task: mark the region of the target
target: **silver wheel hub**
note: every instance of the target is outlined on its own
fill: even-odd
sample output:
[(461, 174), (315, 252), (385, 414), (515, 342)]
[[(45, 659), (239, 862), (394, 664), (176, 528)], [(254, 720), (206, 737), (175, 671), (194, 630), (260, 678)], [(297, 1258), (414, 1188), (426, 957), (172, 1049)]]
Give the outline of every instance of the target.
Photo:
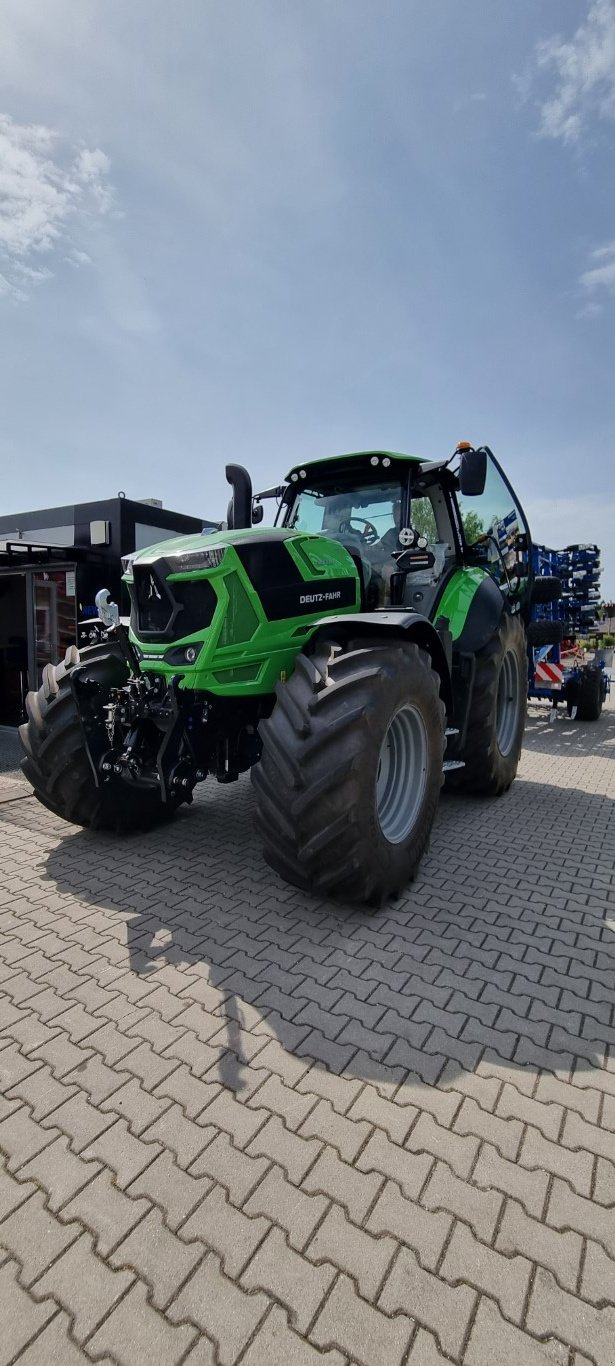
[(496, 741), (501, 755), (506, 758), (510, 753), (515, 742), (518, 720), (521, 683), (517, 656), (511, 651), (507, 651), (503, 659), (498, 682), (496, 709)]
[(401, 844), (410, 833), (419, 815), (427, 784), (428, 766), (428, 744), (426, 727), (422, 716), (414, 705), (408, 703), (396, 713), (390, 722), (381, 746), (376, 783), (376, 806), (378, 819), (383, 836), (391, 844)]

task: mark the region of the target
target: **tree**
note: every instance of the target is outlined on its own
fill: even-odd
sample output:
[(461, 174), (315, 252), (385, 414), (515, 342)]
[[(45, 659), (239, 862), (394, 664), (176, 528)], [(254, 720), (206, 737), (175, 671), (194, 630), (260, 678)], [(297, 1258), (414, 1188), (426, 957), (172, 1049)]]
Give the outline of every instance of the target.
[(471, 510), (467, 512), (462, 512), (462, 518), (465, 540), (468, 545), (472, 545), (485, 533), (484, 522), (475, 510)]
[(422, 497), (412, 498), (410, 517), (412, 526), (417, 533), (423, 536), (432, 544), (439, 540), (432, 503), (428, 496)]

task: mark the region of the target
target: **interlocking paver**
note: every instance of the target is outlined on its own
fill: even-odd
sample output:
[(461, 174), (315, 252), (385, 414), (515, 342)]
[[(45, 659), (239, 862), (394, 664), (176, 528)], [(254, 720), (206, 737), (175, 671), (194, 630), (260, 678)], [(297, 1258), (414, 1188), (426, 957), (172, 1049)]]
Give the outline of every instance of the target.
[(313, 1347), (289, 1327), (286, 1314), (281, 1308), (274, 1306), (263, 1322), (242, 1360), (242, 1366), (344, 1366), (345, 1358), (337, 1351), (322, 1352)]
[(33, 1366), (92, 1360), (218, 1366), (346, 1366), (347, 1359), (370, 1366), (440, 1366), (447, 1360), (470, 1366), (603, 1366), (615, 1341), (615, 1155), (613, 805), (615, 714), (611, 706), (596, 727), (548, 722), (532, 709), (520, 778), (502, 803), (443, 800), (429, 858), (408, 894), (375, 917), (307, 898), (267, 874), (252, 838), (250, 782), (200, 793), (183, 820), (127, 845), (110, 837), (66, 839), (66, 826), (28, 799), (0, 806), (0, 1152), (0, 1247), (0, 1295), (11, 1293), (15, 1310), (0, 1350)]
[(271, 1224), (265, 1219), (256, 1215), (249, 1217), (233, 1206), (222, 1188), (216, 1185), (181, 1227), (181, 1237), (190, 1240), (199, 1240), (221, 1257), (224, 1271), (230, 1278), (237, 1278), (269, 1230)]
[(379, 1300), (379, 1305), (390, 1314), (403, 1312), (416, 1318), (434, 1332), (444, 1352), (454, 1356), (459, 1354), (476, 1301), (476, 1292), (469, 1285), (447, 1286), (440, 1277), (423, 1269), (411, 1250), (402, 1249), (386, 1281)]
[(252, 1156), (235, 1148), (227, 1135), (221, 1131), (209, 1144), (192, 1165), (190, 1174), (194, 1176), (209, 1176), (224, 1186), (228, 1191), (234, 1203), (241, 1205), (261, 1179), (270, 1164), (266, 1158)]
[(315, 1164), (308, 1173), (303, 1182), (303, 1190), (314, 1193), (322, 1193), (344, 1205), (352, 1221), (360, 1225), (383, 1184), (383, 1176), (378, 1172), (371, 1172), (367, 1175), (341, 1160), (333, 1149), (328, 1148), (323, 1151)]
[(73, 1318), (73, 1333), (79, 1342), (83, 1342), (110, 1311), (134, 1281), (134, 1277), (130, 1272), (112, 1270), (94, 1251), (92, 1237), (85, 1232), (63, 1255), (48, 1268), (33, 1288), (33, 1293), (38, 1300), (50, 1296)]
[(147, 1200), (138, 1198), (131, 1192), (130, 1198), (116, 1187), (109, 1170), (105, 1168), (86, 1185), (61, 1210), (61, 1219), (77, 1220), (94, 1235), (96, 1251), (102, 1256), (106, 1256), (148, 1212), (150, 1206)]
[(219, 1261), (212, 1253), (207, 1256), (170, 1306), (168, 1313), (173, 1322), (181, 1323), (186, 1319), (198, 1325), (217, 1345), (221, 1366), (232, 1366), (255, 1331), (266, 1311), (269, 1303), (267, 1296), (261, 1292), (247, 1293), (225, 1276), (221, 1271)]
[(363, 1366), (374, 1366), (375, 1362), (386, 1361), (388, 1366), (400, 1366), (410, 1340), (412, 1325), (409, 1319), (401, 1314), (392, 1319), (359, 1297), (353, 1284), (346, 1276), (341, 1275), (310, 1333), (312, 1340), (321, 1347), (337, 1347), (349, 1354)]
[(287, 1244), (284, 1234), (278, 1229), (272, 1229), (261, 1244), (241, 1277), (241, 1284), (247, 1289), (265, 1291), (280, 1301), (288, 1311), (290, 1323), (300, 1332), (305, 1333), (335, 1279), (337, 1269), (329, 1264), (314, 1266)]
[(2, 1325), (2, 1335), (0, 1345), (0, 1362), (5, 1366), (36, 1336), (57, 1310), (57, 1305), (47, 1298), (38, 1303), (22, 1288), (18, 1281), (19, 1265), (13, 1261), (8, 1261), (0, 1267), (0, 1321)]
[[(392, 1237), (373, 1237), (350, 1222), (342, 1209), (336, 1205), (332, 1205), (307, 1247), (305, 1255), (317, 1263), (325, 1261), (339, 1268), (355, 1278), (361, 1295), (370, 1300), (375, 1299), (396, 1250), (396, 1243)], [(375, 1232), (379, 1231), (372, 1212), (370, 1227)]]
[(380, 1131), (376, 1131), (360, 1154), (356, 1164), (359, 1170), (366, 1172), (376, 1172), (394, 1179), (410, 1199), (418, 1197), (434, 1164), (432, 1155), (422, 1151), (416, 1154), (405, 1150), (394, 1144)]
[(152, 1303), (161, 1310), (165, 1307), (201, 1259), (204, 1249), (194, 1242), (184, 1242), (166, 1227), (160, 1210), (152, 1209), (115, 1249), (108, 1259), (112, 1266), (135, 1271), (140, 1278), (149, 1287)]
[(522, 1206), (516, 1201), (508, 1200), (497, 1234), (496, 1247), (506, 1254), (519, 1253), (552, 1271), (561, 1285), (566, 1289), (574, 1291), (577, 1284), (583, 1244), (581, 1236), (571, 1230), (558, 1231), (528, 1216)]
[(503, 1318), (494, 1302), (484, 1298), (480, 1303), (470, 1336), (464, 1359), (466, 1366), (494, 1366), (494, 1352), (497, 1353), (497, 1366), (564, 1366), (568, 1366), (568, 1352), (562, 1345), (553, 1340), (541, 1341), (509, 1323)]
[(245, 1212), (251, 1216), (262, 1214), (281, 1226), (287, 1234), (290, 1245), (301, 1251), (327, 1209), (327, 1199), (321, 1195), (309, 1195), (293, 1186), (280, 1168), (273, 1166), (244, 1205)]
[(88, 1354), (72, 1341), (70, 1335), (70, 1317), (65, 1313), (59, 1310), (42, 1331), (18, 1357), (19, 1366), (87, 1366), (91, 1359)]
[(521, 1323), (533, 1265), (527, 1258), (519, 1256), (504, 1256), (481, 1243), (465, 1225), (457, 1224), (439, 1271), (440, 1276), (453, 1283), (463, 1282), (468, 1283), (496, 1299), (503, 1314), (516, 1323)]
[(421, 1266), (429, 1270), (435, 1269), (450, 1231), (453, 1220), (451, 1215), (443, 1212), (431, 1213), (415, 1202), (407, 1200), (395, 1183), (389, 1180), (381, 1192), (368, 1218), (366, 1228), (376, 1234), (389, 1233), (415, 1251)]
[(609, 1304), (602, 1308), (595, 1307), (561, 1289), (550, 1272), (538, 1267), (529, 1303), (527, 1317), (527, 1327), (537, 1335), (553, 1337), (582, 1351), (589, 1351), (598, 1366), (608, 1366), (613, 1359), (613, 1348), (615, 1340), (615, 1306)]
[(82, 1153), (84, 1158), (96, 1158), (109, 1166), (114, 1173), (117, 1184), (122, 1188), (129, 1184), (147, 1166), (152, 1162), (161, 1150), (161, 1144), (154, 1141), (146, 1142), (132, 1135), (129, 1131), (125, 1120), (120, 1119), (107, 1128)]
[(170, 1152), (164, 1151), (127, 1187), (127, 1194), (132, 1202), (136, 1203), (136, 1197), (141, 1194), (147, 1197), (162, 1210), (166, 1223), (174, 1232), (211, 1189), (212, 1183), (208, 1178), (195, 1177), (185, 1172), (178, 1166)]
[(517, 1199), (522, 1203), (528, 1214), (539, 1218), (543, 1211), (549, 1185), (549, 1173), (539, 1167), (538, 1155), (532, 1146), (530, 1153), (531, 1169), (524, 1171), (520, 1165), (501, 1157), (498, 1151), (489, 1144), (484, 1144), (480, 1152), (477, 1164), (472, 1175), (472, 1181), (481, 1188), (498, 1190)]
[(45, 1199), (42, 1191), (35, 1191), (28, 1200), (13, 1212), (0, 1226), (0, 1242), (20, 1263), (20, 1282), (28, 1287), (79, 1235), (81, 1230), (78, 1224), (63, 1225), (45, 1205)]
[(422, 1204), (429, 1210), (455, 1214), (470, 1225), (478, 1238), (486, 1242), (491, 1241), (503, 1203), (503, 1197), (498, 1191), (490, 1189), (481, 1191), (460, 1179), (443, 1164), (438, 1163), (422, 1196)]
[(138, 1362), (155, 1363), (155, 1366), (173, 1366), (182, 1361), (188, 1348), (197, 1338), (197, 1331), (188, 1324), (172, 1325), (150, 1306), (145, 1285), (136, 1283), (121, 1302), (110, 1314), (88, 1342), (88, 1350), (93, 1354), (107, 1354), (123, 1366), (134, 1366)]
[(58, 1134), (58, 1129), (45, 1129), (31, 1119), (29, 1108), (22, 1106), (0, 1121), (0, 1150), (5, 1154), (9, 1171), (19, 1170), (29, 1160), (54, 1141)]

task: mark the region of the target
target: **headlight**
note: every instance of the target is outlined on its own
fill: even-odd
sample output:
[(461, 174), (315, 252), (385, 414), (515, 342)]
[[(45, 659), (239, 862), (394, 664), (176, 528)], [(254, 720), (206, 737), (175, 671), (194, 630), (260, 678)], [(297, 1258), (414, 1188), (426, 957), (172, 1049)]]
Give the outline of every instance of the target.
[(217, 568), (221, 564), (226, 551), (226, 547), (214, 548), (179, 553), (169, 557), (169, 562), (172, 563), (174, 573), (200, 569)]

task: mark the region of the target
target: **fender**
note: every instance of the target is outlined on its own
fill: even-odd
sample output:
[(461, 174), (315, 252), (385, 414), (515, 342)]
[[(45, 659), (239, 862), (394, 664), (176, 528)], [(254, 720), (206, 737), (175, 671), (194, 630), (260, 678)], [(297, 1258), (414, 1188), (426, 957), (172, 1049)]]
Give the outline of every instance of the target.
[(447, 622), (442, 618), (442, 634), (438, 631), (430, 620), (419, 613), (408, 609), (398, 610), (385, 610), (325, 617), (316, 622), (310, 641), (325, 640), (333, 636), (336, 641), (343, 643), (350, 639), (364, 638), (373, 640), (377, 636), (415, 642), (429, 653), (433, 666), (441, 680), (441, 694), (448, 716), (452, 715), (453, 703), (450, 659), (450, 636)]
[(476, 653), (490, 640), (498, 628), (505, 608), (505, 599), (499, 587), (490, 575), (486, 575), (477, 588), (472, 598), (462, 630), (454, 643), (455, 650), (464, 653)]

